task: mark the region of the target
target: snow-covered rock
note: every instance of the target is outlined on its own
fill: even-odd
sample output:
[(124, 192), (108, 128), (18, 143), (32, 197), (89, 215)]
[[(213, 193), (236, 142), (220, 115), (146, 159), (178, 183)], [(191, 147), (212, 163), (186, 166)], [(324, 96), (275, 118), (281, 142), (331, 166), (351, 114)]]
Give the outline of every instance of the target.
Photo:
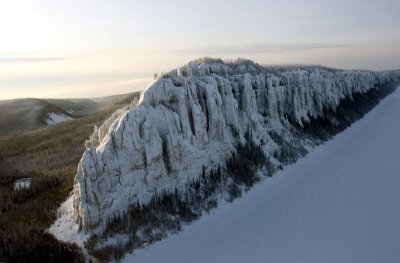
[(28, 177), (29, 178), (24, 178), (16, 180), (14, 183), (14, 190), (24, 189), (25, 188), (29, 188), (32, 182), (32, 178)]
[(265, 154), (273, 159), (272, 153), (279, 147), (270, 137), (268, 131), (283, 131), (289, 127), (290, 123), (301, 126), (312, 119), (324, 115), (325, 110), (335, 110), (343, 98), (350, 98), (357, 93), (364, 93), (382, 84), (400, 79), (400, 72), (392, 71), (379, 72), (363, 71), (341, 71), (310, 67), (303, 69), (283, 71), (273, 74), (269, 70), (249, 61), (245, 60), (234, 63), (226, 63), (220, 60), (203, 59), (191, 62), (158, 78), (142, 93), (137, 107), (118, 111), (96, 129), (79, 164), (74, 186), (73, 204), (75, 220), (87, 230), (103, 227), (107, 219), (124, 210), (131, 204), (137, 201), (147, 203), (156, 191), (164, 190), (182, 189), (189, 180), (200, 176), (203, 165), (209, 170), (225, 165), (225, 161), (230, 155), (239, 141), (244, 141), (244, 135), (248, 129), (252, 131), (254, 141), (260, 144)]

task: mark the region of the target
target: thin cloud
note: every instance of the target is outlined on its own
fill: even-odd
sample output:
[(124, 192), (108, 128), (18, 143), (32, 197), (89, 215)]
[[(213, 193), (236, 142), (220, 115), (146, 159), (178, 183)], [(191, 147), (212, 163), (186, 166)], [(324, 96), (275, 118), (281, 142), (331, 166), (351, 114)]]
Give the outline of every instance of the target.
[(268, 53), (285, 52), (305, 50), (316, 49), (328, 49), (350, 47), (350, 45), (346, 44), (334, 44), (312, 43), (283, 43), (279, 44), (263, 43), (249, 43), (251, 44), (233, 45), (205, 46), (175, 50), (177, 52), (187, 53), (194, 54), (240, 54), (263, 53)]
[(33, 63), (44, 62), (61, 61), (70, 59), (73, 57), (0, 57), (0, 63), (6, 63), (4, 62), (11, 63)]
[(118, 81), (115, 83), (119, 86), (131, 85), (141, 83), (151, 82), (154, 79), (150, 78), (138, 78), (134, 79), (131, 79)]

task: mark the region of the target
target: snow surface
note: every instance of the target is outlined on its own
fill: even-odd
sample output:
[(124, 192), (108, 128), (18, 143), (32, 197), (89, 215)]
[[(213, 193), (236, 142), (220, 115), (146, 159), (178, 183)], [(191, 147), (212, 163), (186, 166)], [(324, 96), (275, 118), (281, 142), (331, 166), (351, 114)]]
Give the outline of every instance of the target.
[(14, 188), (15, 190), (23, 188), (29, 188), (32, 182), (32, 178), (21, 178), (23, 179), (16, 180), (14, 184)]
[(47, 231), (58, 239), (67, 242), (71, 243), (75, 243), (82, 247), (83, 247), (83, 242), (88, 238), (83, 231), (79, 231), (79, 225), (75, 223), (74, 216), (73, 199), (71, 195), (65, 202), (63, 202), (57, 212), (57, 219), (50, 227)]
[(233, 262), (400, 262), (400, 119), (400, 89), (397, 89), (362, 119), (324, 145), (317, 148), (304, 158), (256, 186), (243, 197), (230, 204), (224, 205), (190, 225), (185, 227), (184, 231), (125, 258), (124, 262)]
[(63, 114), (60, 114), (52, 112), (48, 114), (48, 118), (46, 119), (46, 123), (50, 125), (62, 122), (73, 119), (74, 118), (72, 118), (68, 116)]

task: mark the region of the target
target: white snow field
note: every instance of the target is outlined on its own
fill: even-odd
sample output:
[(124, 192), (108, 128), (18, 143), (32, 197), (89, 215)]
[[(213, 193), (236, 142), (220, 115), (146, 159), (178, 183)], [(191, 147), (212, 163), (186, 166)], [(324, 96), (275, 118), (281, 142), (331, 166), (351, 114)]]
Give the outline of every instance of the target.
[(52, 112), (48, 114), (48, 118), (46, 119), (46, 123), (50, 125), (55, 124), (69, 120), (74, 119), (68, 116), (63, 114), (60, 114)]
[(400, 262), (400, 89), (397, 89), (362, 119), (327, 143), (315, 149), (306, 157), (258, 185), (232, 204), (223, 205), (212, 213), (188, 226), (180, 233), (157, 243), (146, 249), (138, 251), (125, 257), (124, 262), (164, 262), (208, 262), (338, 262)]

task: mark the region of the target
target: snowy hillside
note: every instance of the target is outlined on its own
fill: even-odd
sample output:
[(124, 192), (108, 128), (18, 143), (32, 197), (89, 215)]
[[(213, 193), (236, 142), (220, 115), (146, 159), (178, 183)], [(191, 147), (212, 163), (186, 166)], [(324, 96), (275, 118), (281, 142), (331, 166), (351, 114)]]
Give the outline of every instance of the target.
[(317, 148), (305, 158), (281, 171), (275, 177), (268, 179), (231, 205), (225, 205), (189, 226), (182, 232), (125, 258), (125, 262), (175, 262), (296, 262), (300, 263), (321, 262), (380, 262), (393, 263), (400, 262), (400, 176), (400, 142), (399, 138), (400, 126), (400, 88), (395, 93), (386, 98), (371, 112), (362, 119), (327, 143)]
[[(400, 72), (341, 71), (316, 67), (305, 67), (297, 69), (267, 69), (245, 59), (230, 63), (212, 59), (200, 59), (161, 76), (144, 91), (137, 107), (132, 109), (126, 108), (117, 111), (93, 133), (81, 160), (75, 180), (73, 202), (75, 222), (89, 234), (94, 234), (86, 245), (90, 250), (105, 253), (110, 245), (115, 245), (116, 235), (129, 250), (165, 238), (167, 233), (179, 231), (182, 223), (193, 221), (225, 200), (230, 201), (240, 196), (243, 190), (248, 190), (254, 183), (302, 157), (312, 148), (344, 129), (367, 112), (394, 89), (393, 82), (400, 80)], [(56, 229), (52, 228), (53, 233), (63, 232)], [(115, 252), (114, 257), (120, 256), (120, 252)]]

